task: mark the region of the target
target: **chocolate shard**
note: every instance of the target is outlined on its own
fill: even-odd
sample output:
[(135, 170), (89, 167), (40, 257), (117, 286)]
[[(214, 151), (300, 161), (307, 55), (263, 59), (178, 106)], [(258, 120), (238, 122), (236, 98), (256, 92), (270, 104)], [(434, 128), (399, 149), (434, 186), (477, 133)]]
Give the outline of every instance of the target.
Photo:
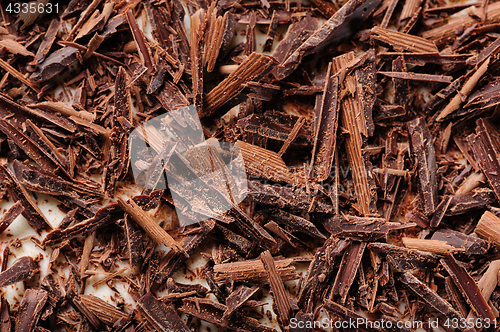
[(24, 208), (21, 201), (18, 201), (12, 205), (8, 210), (4, 212), (0, 218), (0, 234), (4, 232), (12, 223), (24, 210)]
[(417, 53), (434, 54), (438, 54), (439, 52), (435, 44), (432, 42), (421, 37), (415, 36), (408, 34), (395, 31), (379, 27), (375, 27), (371, 30), (373, 34), (372, 38), (376, 40), (392, 46), (397, 52), (408, 51)]
[(477, 255), (486, 254), (489, 248), (489, 243), (475, 236), (475, 234), (469, 235), (464, 234), (460, 232), (448, 229), (443, 229), (435, 232), (431, 238), (432, 240), (436, 240), (445, 241), (447, 244), (456, 248), (463, 249), (468, 255), (477, 254)]
[(466, 104), (462, 107), (466, 108), (483, 109), (494, 106), (500, 104), (499, 92), (500, 92), (500, 80), (496, 80), (485, 86), (481, 89), (475, 92), (470, 94)]
[(260, 54), (254, 52), (248, 56), (248, 58), (239, 65), (237, 69), (233, 72), (216, 87), (206, 94), (204, 101), (205, 106), (203, 110), (199, 110), (199, 116), (204, 117), (212, 115), (231, 99), (237, 96), (244, 88), (244, 84), (253, 81), (259, 81), (263, 76), (269, 72), (276, 63), (276, 60), (272, 57)]
[[(293, 129), (289, 124), (292, 122), (300, 122), (295, 117), (279, 112), (267, 112), (262, 115), (258, 114), (252, 114), (246, 117), (239, 119), (236, 126), (248, 132), (254, 133), (276, 140), (285, 141), (292, 135)], [(308, 140), (310, 137), (310, 131), (302, 125), (297, 134), (298, 138), (302, 140)]]
[[(293, 23), (290, 25), (284, 38), (278, 45), (271, 55), (282, 64), (285, 60), (303, 44), (314, 32), (318, 27), (318, 20), (308, 15), (301, 20)], [(273, 75), (278, 78), (286, 74), (288, 70), (284, 65), (276, 68), (272, 70)]]
[(227, 297), (226, 301), (227, 309), (223, 317), (224, 319), (228, 319), (232, 316), (234, 312), (240, 308), (245, 305), (246, 301), (247, 301), (259, 290), (259, 286), (246, 287), (245, 285), (241, 285)]
[(49, 52), (51, 47), (56, 39), (57, 33), (61, 25), (60, 21), (56, 19), (53, 19), (50, 24), (45, 33), (44, 38), (38, 49), (34, 59), (33, 64), (37, 65), (43, 61)]
[(271, 18), (271, 22), (268, 29), (266, 39), (263, 46), (263, 52), (267, 52), (271, 51), (273, 44), (279, 20), (279, 18), (276, 11), (273, 11), (272, 17)]
[[(267, 279), (267, 276), (265, 268), (261, 260), (245, 260), (247, 261), (242, 261), (230, 263), (216, 264), (214, 267), (214, 277), (216, 282), (221, 282), (231, 277), (235, 282), (240, 281), (260, 283), (265, 283)], [(292, 264), (294, 259), (274, 258), (277, 273), (282, 281), (297, 279), (297, 275), (294, 273), (295, 268)]]
[(411, 72), (391, 72), (379, 71), (378, 74), (393, 78), (404, 80), (420, 81), (424, 81), (438, 83), (452, 83), (452, 76), (437, 75), (427, 74), (423, 74)]
[(480, 188), (466, 194), (457, 196), (458, 195), (453, 196), (449, 206), (444, 216), (451, 216), (463, 214), (467, 212), (485, 207), (486, 205), (494, 203), (496, 199), (495, 193), (491, 190), (486, 188)]
[(114, 107), (114, 115), (116, 119), (123, 117), (130, 122), (132, 122), (131, 102), (130, 91), (127, 87), (128, 76), (125, 71), (124, 67), (120, 67), (117, 74), (115, 82)]
[(19, 182), (9, 169), (2, 165), (0, 165), (0, 180), (7, 190), (14, 202), (21, 202), (23, 209), (22, 215), (26, 218), (31, 227), (32, 227), (40, 234), (42, 230), (50, 230), (51, 227), (35, 201)]
[(13, 163), (14, 172), (17, 179), (31, 191), (55, 195), (63, 195), (71, 197), (78, 197), (72, 190), (70, 184), (62, 178), (56, 176), (49, 172), (37, 167), (28, 165), (16, 160)]
[(411, 137), (411, 151), (414, 159), (417, 165), (420, 186), (420, 190), (424, 204), (423, 209), (425, 214), (428, 215), (432, 214), (435, 210), (438, 203), (437, 186), (437, 178), (436, 174), (437, 170), (436, 158), (431, 135), (428, 129), (424, 118), (419, 118), (407, 123), (408, 131)]
[(187, 298), (183, 300), (183, 306), (179, 309), (180, 311), (191, 315), (205, 321), (219, 326), (237, 330), (244, 332), (276, 332), (276, 330), (262, 324), (257, 319), (237, 313), (235, 313), (230, 321), (226, 321), (222, 318), (227, 309), (225, 305), (207, 299)]
[(31, 75), (30, 80), (35, 84), (39, 85), (49, 80), (59, 74), (72, 64), (78, 59), (79, 51), (77, 48), (71, 47), (68, 46), (60, 49), (50, 54), (38, 67), (37, 71)]
[(498, 246), (500, 246), (500, 218), (495, 215), (489, 211), (486, 211), (482, 216), (478, 223), (476, 227), (475, 232), (478, 236), (493, 243)]
[(165, 245), (169, 247), (178, 252), (181, 252), (188, 256), (187, 252), (162, 228), (157, 224), (157, 222), (132, 200), (126, 201), (122, 198), (118, 198), (118, 201), (123, 210), (127, 213), (131, 215), (135, 222), (142, 228), (157, 242)]
[(345, 251), (341, 261), (340, 268), (338, 272), (332, 287), (332, 292), (329, 299), (332, 299), (338, 295), (340, 298), (340, 303), (345, 303), (349, 290), (354, 280), (360, 264), (365, 249), (367, 244), (366, 242), (353, 242)]
[(467, 137), (469, 143), (474, 153), (474, 155), (489, 183), (496, 195), (498, 200), (500, 200), (500, 145), (498, 142), (500, 135), (499, 131), (494, 127), (485, 119), (479, 119), (476, 123), (476, 135), (472, 134)]
[(125, 224), (127, 239), (127, 243), (129, 251), (129, 262), (131, 267), (136, 266), (139, 262), (143, 253), (143, 240), (142, 235), (140, 229), (136, 226), (129, 214), (125, 215)]
[(292, 73), (298, 66), (304, 57), (314, 52), (318, 52), (325, 47), (331, 44), (347, 38), (353, 33), (352, 23), (359, 24), (360, 21), (366, 20), (381, 1), (375, 0), (370, 1), (358, 0), (351, 0), (346, 3), (326, 22), (320, 27), (304, 42), (291, 54), (282, 62), (281, 66), (287, 69), (278, 74), (274, 74), (277, 79), (283, 79)]
[(198, 284), (183, 284), (176, 282), (174, 279), (170, 278), (167, 281), (167, 289), (169, 293), (191, 293), (194, 291), (196, 295), (202, 298), (204, 298), (207, 294), (209, 290), (206, 288)]
[(269, 282), (271, 289), (272, 294), (274, 301), (273, 307), (275, 308), (278, 320), (282, 326), (287, 326), (292, 318), (293, 314), (292, 308), (289, 300), (290, 296), (288, 292), (285, 288), (283, 282), (278, 273), (275, 263), (274, 259), (269, 251), (266, 251), (262, 253), (260, 257), (265, 269)]
[(438, 227), (438, 226), (443, 218), (452, 200), (453, 196), (451, 195), (446, 195), (436, 208), (433, 216), (430, 221), (430, 227)]
[(0, 273), (0, 287), (3, 287), (17, 283), (17, 282), (32, 278), (39, 270), (38, 267), (38, 263), (34, 261), (30, 256), (24, 256), (19, 258), (8, 268), (4, 271)]
[(383, 218), (356, 217), (354, 216), (337, 216), (325, 220), (323, 223), (326, 229), (334, 236), (352, 238), (365, 241), (372, 241), (383, 238), (387, 235), (389, 231), (399, 229), (410, 228), (417, 225), (413, 223), (388, 222)]
[(330, 171), (332, 167), (336, 148), (338, 120), (339, 113), (337, 97), (338, 95), (338, 77), (335, 76), (332, 68), (332, 64), (329, 64), (322, 98), (315, 110), (315, 119), (316, 126), (314, 130), (314, 144), (312, 152), (310, 171), (309, 176), (319, 181), (323, 181), (330, 176)]
[(10, 332), (12, 331), (11, 324), (10, 312), (9, 308), (9, 304), (3, 295), (1, 296), (0, 297), (0, 331), (3, 332)]
[(45, 246), (52, 246), (79, 236), (85, 235), (110, 223), (113, 215), (121, 211), (117, 203), (112, 203), (105, 206), (98, 210), (93, 217), (76, 224), (71, 227), (63, 229), (56, 229), (49, 233), (48, 233), (42, 243)]
[(262, 203), (264, 204), (275, 205), (281, 208), (291, 208), (303, 210), (311, 212), (334, 213), (334, 208), (331, 203), (324, 199), (320, 198), (316, 199), (316, 197), (309, 194), (303, 188), (295, 187), (297, 188), (262, 184), (261, 182), (249, 180), (248, 183), (248, 196), (250, 200)]
[(83, 304), (90, 310), (94, 313), (96, 317), (100, 319), (103, 323), (109, 326), (113, 326), (119, 319), (126, 319), (127, 315), (123, 312), (114, 306), (95, 296), (91, 295), (81, 295), (80, 298)]
[(442, 64), (440, 65), (458, 64), (462, 64), (470, 58), (470, 54), (445, 54), (423, 53), (394, 52), (382, 52), (377, 54), (379, 56), (384, 59), (396, 58), (399, 57), (404, 57), (405, 63), (418, 66), (423, 66), (429, 63)]
[(140, 299), (137, 303), (138, 310), (145, 316), (147, 320), (156, 331), (161, 331), (168, 332), (173, 331), (186, 332), (191, 331), (182, 320), (174, 309), (164, 304), (156, 299), (153, 294), (149, 292)]
[(335, 257), (341, 253), (349, 244), (349, 242), (331, 237), (324, 244), (321, 248), (317, 249), (313, 259), (310, 264), (305, 278), (299, 294), (298, 302), (298, 306), (302, 308), (306, 308), (307, 312), (312, 312), (314, 304), (317, 300), (321, 298), (335, 269)]
[[(365, 140), (369, 135), (370, 131), (370, 121), (367, 121), (366, 110), (362, 105), (363, 99), (363, 90), (355, 72), (355, 76), (351, 75), (346, 78), (345, 85), (345, 90), (355, 90), (354, 94), (349, 93), (342, 102), (341, 106), (342, 112), (340, 113), (341, 119), (341, 124), (350, 132), (345, 142), (349, 164), (354, 171), (352, 173), (357, 200), (358, 210), (365, 216), (376, 214), (376, 210), (377, 192), (374, 177), (370, 170), (372, 167), (362, 150), (364, 146)], [(350, 52), (333, 59), (333, 69), (336, 74), (343, 71), (354, 58), (354, 52)], [(368, 56), (371, 52), (366, 52)], [(351, 86), (356, 83), (356, 87)]]
[(311, 236), (319, 238), (326, 239), (326, 238), (316, 227), (313, 223), (303, 218), (291, 213), (284, 211), (280, 209), (274, 209), (270, 210), (259, 211), (254, 217), (262, 219), (262, 220), (267, 219), (270, 217), (274, 220), (279, 224), (284, 226), (292, 231), (302, 232)]
[(400, 282), (413, 293), (423, 300), (446, 317), (451, 319), (456, 318), (463, 318), (449, 303), (440, 296), (433, 290), (419, 280), (409, 272), (402, 272), (399, 277)]
[(391, 264), (392, 268), (401, 271), (417, 269), (425, 269), (437, 267), (439, 260), (435, 255), (425, 252), (412, 249), (407, 249), (405, 248), (383, 243), (370, 243), (367, 247), (368, 249), (376, 254), (386, 258)]
[(46, 170), (52, 172), (56, 173), (58, 170), (58, 166), (56, 161), (54, 161), (52, 156), (41, 148), (37, 143), (18, 128), (21, 124), (14, 123), (4, 119), (0, 119), (0, 130), (20, 148), (34, 161), (40, 166)]
[(16, 319), (16, 325), (15, 332), (25, 332), (32, 331), (37, 323), (40, 316), (43, 308), (47, 300), (48, 295), (46, 291), (39, 289), (28, 289), (25, 293), (22, 301), (19, 307)]
[(491, 320), (495, 319), (491, 309), (485, 300), (476, 283), (470, 276), (464, 268), (459, 265), (452, 255), (449, 255), (445, 258), (440, 260), (441, 264), (445, 267), (446, 271), (449, 273), (455, 284), (462, 292), (465, 296), (468, 302), (474, 310), (477, 315), (483, 319), (487, 319)]

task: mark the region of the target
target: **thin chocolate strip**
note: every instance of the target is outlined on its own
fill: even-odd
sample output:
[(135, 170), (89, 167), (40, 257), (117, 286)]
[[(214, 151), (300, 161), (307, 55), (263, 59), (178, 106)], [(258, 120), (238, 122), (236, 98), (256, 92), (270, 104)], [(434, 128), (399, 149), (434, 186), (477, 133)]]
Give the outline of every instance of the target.
[(172, 331), (189, 332), (190, 330), (180, 318), (174, 309), (171, 308), (156, 299), (152, 293), (146, 293), (137, 303), (137, 308), (143, 313), (150, 324), (158, 331), (168, 332)]
[(340, 296), (340, 303), (345, 303), (349, 290), (354, 280), (360, 264), (365, 249), (367, 244), (366, 242), (353, 242), (345, 251), (341, 263), (340, 268), (335, 279), (334, 283), (332, 287), (332, 292), (330, 299), (337, 295)]
[(21, 201), (18, 201), (12, 205), (6, 212), (4, 212), (0, 218), (0, 234), (4, 232), (12, 223), (24, 210), (24, 208)]
[(402, 284), (422, 299), (427, 303), (445, 316), (452, 319), (455, 318), (463, 318), (448, 302), (441, 297), (434, 291), (427, 286), (419, 280), (409, 272), (403, 272), (400, 277)]
[(314, 136), (315, 137), (311, 160), (310, 172), (309, 176), (319, 181), (323, 181), (329, 177), (333, 162), (336, 148), (337, 136), (338, 118), (339, 114), (337, 97), (338, 93), (338, 77), (335, 77), (331, 64), (329, 64), (325, 83), (323, 96), (319, 104), (315, 110), (316, 126)]
[(487, 179), (496, 195), (498, 200), (500, 200), (500, 148), (497, 141), (498, 137), (498, 131), (484, 119), (477, 120), (476, 135), (471, 134), (471, 135), (467, 137), (469, 143), (474, 153), (474, 155)]
[(432, 137), (428, 129), (424, 118), (419, 118), (407, 123), (408, 132), (411, 136), (411, 145), (413, 157), (417, 164), (421, 193), (424, 204), (424, 213), (428, 215), (432, 214), (435, 210), (438, 203), (437, 200), (437, 179), (436, 175), (437, 169), (435, 153), (432, 141)]
[(452, 255), (449, 255), (445, 258), (440, 260), (441, 264), (445, 267), (446, 271), (449, 273), (455, 284), (462, 292), (465, 296), (467, 300), (478, 316), (484, 319), (494, 320), (495, 317), (480, 291), (475, 281), (470, 276), (464, 268), (459, 265)]
[(237, 310), (244, 305), (246, 301), (250, 299), (259, 289), (259, 287), (255, 285), (251, 287), (247, 287), (243, 285), (241, 285), (233, 292), (227, 297), (226, 301), (227, 309), (223, 317), (225, 319), (229, 319), (233, 314)]
[(275, 262), (269, 251), (264, 251), (260, 257), (261, 259), (267, 274), (273, 297), (275, 306), (277, 312), (278, 320), (283, 327), (288, 325), (293, 314), (289, 299), (290, 296), (285, 288), (282, 280), (279, 275), (276, 267)]

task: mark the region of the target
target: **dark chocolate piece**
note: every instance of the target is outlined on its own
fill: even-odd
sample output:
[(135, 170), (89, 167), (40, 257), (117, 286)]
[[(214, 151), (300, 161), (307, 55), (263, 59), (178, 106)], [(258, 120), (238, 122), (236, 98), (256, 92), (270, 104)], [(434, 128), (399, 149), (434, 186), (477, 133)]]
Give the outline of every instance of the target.
[(24, 280), (32, 278), (39, 270), (38, 267), (38, 263), (34, 261), (30, 256), (24, 256), (19, 258), (8, 268), (4, 271), (0, 273), (0, 287), (4, 287)]
[(391, 264), (391, 268), (402, 271), (417, 269), (427, 269), (436, 267), (438, 263), (438, 257), (432, 254), (426, 252), (420, 251), (383, 243), (370, 243), (367, 248), (371, 251), (383, 257), (386, 257)]
[(366, 241), (368, 240), (373, 241), (385, 237), (389, 231), (399, 229), (410, 228), (416, 226), (416, 224), (410, 223), (387, 222), (385, 218), (368, 218), (348, 216), (342, 217), (333, 217), (324, 221), (325, 228), (333, 235), (339, 237), (344, 237), (353, 238)]
[(180, 318), (174, 309), (171, 308), (156, 299), (152, 293), (147, 293), (138, 301), (137, 306), (139, 310), (143, 313), (147, 320), (155, 330), (167, 332), (171, 331), (188, 332), (190, 330)]
[(423, 118), (419, 118), (407, 123), (408, 132), (411, 136), (411, 150), (415, 161), (417, 165), (421, 193), (424, 205), (423, 208), (425, 214), (428, 215), (432, 214), (435, 210), (438, 203), (437, 200), (437, 171), (436, 158), (431, 135)]
[(4, 212), (0, 218), (0, 234), (4, 232), (12, 223), (24, 210), (24, 208), (21, 201), (18, 201), (13, 205), (5, 212)]
[(492, 320), (495, 318), (489, 306), (483, 297), (476, 283), (470, 276), (464, 268), (459, 265), (452, 255), (449, 255), (445, 258), (440, 260), (441, 264), (445, 267), (446, 271), (449, 273), (455, 284), (462, 292), (471, 306), (480, 318)]
[(22, 301), (19, 307), (18, 312), (16, 318), (16, 325), (15, 332), (25, 332), (32, 331), (37, 323), (40, 316), (43, 308), (47, 300), (47, 292), (43, 290), (37, 289), (28, 289), (25, 293)]
[(34, 83), (39, 85), (51, 79), (60, 73), (76, 61), (77, 61), (79, 52), (77, 48), (71, 47), (68, 46), (60, 49), (50, 54), (38, 67), (37, 71), (32, 74), (30, 80)]
[(31, 227), (32, 227), (40, 234), (42, 230), (50, 230), (51, 227), (36, 203), (29, 193), (23, 187), (9, 169), (2, 165), (0, 165), (0, 179), (2, 183), (6, 188), (11, 198), (16, 202), (20, 201), (23, 208), (22, 214), (27, 220)]

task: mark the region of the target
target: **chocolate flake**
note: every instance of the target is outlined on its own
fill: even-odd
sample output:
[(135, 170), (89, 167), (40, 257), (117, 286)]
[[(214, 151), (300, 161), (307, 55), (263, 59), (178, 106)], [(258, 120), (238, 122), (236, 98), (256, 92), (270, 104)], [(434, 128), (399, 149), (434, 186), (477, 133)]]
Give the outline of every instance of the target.
[(4, 271), (0, 273), (0, 287), (3, 287), (17, 283), (17, 282), (32, 278), (39, 270), (38, 267), (38, 263), (34, 261), (30, 256), (24, 256), (19, 258), (8, 268)]

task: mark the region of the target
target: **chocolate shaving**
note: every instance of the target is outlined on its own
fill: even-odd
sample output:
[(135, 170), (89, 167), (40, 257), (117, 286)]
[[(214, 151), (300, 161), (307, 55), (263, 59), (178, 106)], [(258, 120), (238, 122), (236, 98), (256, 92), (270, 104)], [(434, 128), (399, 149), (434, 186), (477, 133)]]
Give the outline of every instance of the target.
[(231, 99), (238, 95), (243, 90), (244, 86), (243, 84), (253, 81), (257, 81), (271, 70), (275, 64), (275, 60), (271, 57), (253, 52), (248, 58), (239, 65), (237, 69), (233, 72), (217, 86), (209, 92), (206, 95), (204, 99), (204, 109), (199, 111), (200, 117), (205, 117), (213, 114)]
[(157, 224), (155, 220), (151, 217), (141, 208), (132, 200), (125, 201), (124, 199), (118, 197), (118, 202), (125, 212), (131, 215), (135, 222), (149, 235), (157, 242), (165, 245), (171, 248), (177, 252), (181, 252), (188, 256), (187, 252), (162, 228)]
[(438, 263), (438, 258), (432, 254), (412, 249), (408, 249), (388, 244), (380, 243), (370, 243), (367, 248), (371, 251), (383, 257), (386, 257), (391, 264), (392, 268), (401, 271), (417, 269), (424, 269), (436, 267)]
[(240, 308), (260, 289), (256, 286), (251, 287), (247, 287), (243, 285), (241, 285), (233, 292), (227, 297), (226, 301), (227, 309), (224, 314), (223, 318), (227, 319), (230, 317)]
[(18, 201), (13, 205), (5, 212), (4, 212), (0, 218), (0, 234), (4, 232), (12, 223), (24, 210), (24, 208), (21, 201)]
[(437, 205), (437, 179), (436, 174), (437, 168), (434, 148), (432, 142), (432, 137), (423, 118), (419, 118), (408, 123), (407, 124), (408, 131), (411, 136), (411, 143), (412, 153), (417, 164), (421, 193), (424, 205), (423, 209), (425, 214), (428, 215), (432, 214), (435, 210)]
[(359, 267), (364, 251), (366, 247), (366, 242), (353, 242), (345, 251), (341, 263), (341, 267), (338, 272), (332, 287), (332, 292), (329, 299), (333, 299), (336, 295), (340, 296), (340, 303), (345, 303), (349, 290), (353, 282)]
[(156, 299), (151, 293), (148, 293), (142, 297), (137, 304), (139, 309), (145, 316), (147, 320), (156, 331), (175, 331), (186, 332), (190, 330), (180, 318), (174, 309), (172, 309)]
[(472, 134), (467, 137), (469, 143), (474, 153), (476, 159), (496, 195), (498, 200), (500, 200), (500, 148), (498, 145), (498, 131), (484, 119), (477, 120), (476, 135)]
[[(391, 30), (378, 27), (375, 27), (371, 30), (374, 35), (371, 36), (374, 39), (390, 45), (398, 52), (407, 51), (418, 53), (426, 53), (435, 54), (439, 53), (438, 49), (433, 42), (429, 41), (424, 38), (411, 35)], [(414, 13), (412, 10), (410, 16)], [(400, 19), (405, 19), (401, 17)]]
[(282, 326), (287, 326), (293, 314), (292, 309), (290, 305), (289, 298), (290, 296), (284, 287), (283, 282), (279, 275), (276, 267), (275, 262), (269, 251), (264, 251), (260, 257), (263, 264), (268, 277), (269, 282), (274, 301), (274, 305), (278, 318), (278, 320)]
[(42, 63), (38, 65), (38, 69), (31, 75), (30, 79), (34, 84), (39, 85), (53, 78), (59, 74), (78, 59), (79, 54), (79, 50), (76, 48), (68, 46), (60, 49), (50, 54)]
[(31, 279), (39, 270), (38, 267), (38, 263), (34, 261), (30, 256), (24, 256), (19, 258), (8, 268), (0, 273), (0, 287), (5, 287), (27, 279)]
[(16, 318), (16, 326), (15, 331), (18, 332), (32, 331), (37, 323), (40, 316), (43, 308), (47, 300), (48, 295), (46, 291), (33, 289), (28, 289), (25, 293), (22, 301), (19, 307), (18, 312)]
[(367, 241), (372, 241), (383, 238), (392, 230), (408, 228), (414, 227), (417, 224), (409, 223), (388, 222), (383, 218), (375, 218), (361, 217), (347, 216), (345, 217), (333, 217), (324, 221), (325, 228), (333, 235), (339, 237), (347, 237)]
[(400, 280), (402, 284), (435, 309), (446, 317), (453, 319), (454, 318), (463, 318), (448, 302), (438, 295), (435, 291), (431, 289), (419, 280), (409, 272), (403, 272), (400, 276)]
[(449, 273), (455, 284), (462, 292), (471, 306), (479, 317), (492, 320), (495, 318), (489, 306), (482, 295), (475, 281), (470, 276), (463, 267), (458, 264), (451, 254), (445, 258), (440, 260), (441, 264), (445, 267), (446, 271)]
[(36, 232), (40, 234), (42, 230), (50, 230), (51, 226), (50, 225), (34, 200), (9, 169), (2, 165), (0, 165), (0, 180), (7, 190), (14, 202), (21, 202), (23, 209), (22, 214), (27, 220), (30, 226), (34, 228)]

